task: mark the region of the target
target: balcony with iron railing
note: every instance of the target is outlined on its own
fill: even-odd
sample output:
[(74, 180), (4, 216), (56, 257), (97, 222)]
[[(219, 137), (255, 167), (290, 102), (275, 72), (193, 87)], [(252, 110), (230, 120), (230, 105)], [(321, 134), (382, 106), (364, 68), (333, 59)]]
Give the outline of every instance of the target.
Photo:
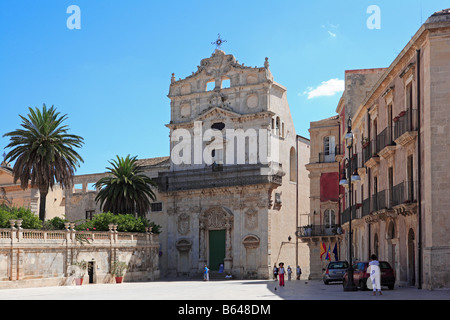
[(363, 200), (362, 206), (361, 217), (363, 217), (369, 215), (371, 211), (370, 210), (370, 198), (367, 198)]
[(388, 194), (389, 196), (389, 190), (385, 189), (376, 193), (371, 196), (370, 209), (371, 212), (378, 211), (384, 209), (386, 209), (390, 207), (389, 203), (389, 199)]
[(393, 126), (387, 126), (378, 134), (370, 140), (365, 137), (364, 142), (361, 142), (362, 148), (362, 164), (367, 167), (372, 167), (379, 162), (379, 156), (387, 158), (394, 153), (396, 144), (404, 146), (415, 139), (417, 135), (417, 109), (409, 109), (402, 112), (393, 119)]
[(417, 109), (408, 109), (408, 110), (401, 112), (398, 116), (394, 118), (395, 125), (394, 130), (394, 140), (399, 144), (403, 146), (407, 145), (407, 144), (415, 139), (418, 133), (417, 114)]
[(368, 143), (364, 144), (362, 152), (363, 162), (365, 163), (369, 161), (372, 155), (371, 142), (366, 142)]
[(398, 184), (393, 187), (392, 198), (392, 205), (393, 207), (398, 205), (412, 203), (416, 201), (417, 201), (416, 191), (417, 191), (416, 181), (405, 181), (403, 182)]
[(394, 140), (399, 138), (402, 135), (407, 132), (417, 131), (417, 110), (415, 109), (408, 109), (408, 110), (401, 112), (398, 116), (394, 118), (395, 125), (394, 130)]
[(327, 152), (323, 152), (319, 153), (319, 163), (327, 163), (336, 162), (336, 156), (341, 155), (342, 155), (344, 150), (343, 146), (339, 144), (333, 149)]
[[(363, 200), (362, 203), (357, 203), (352, 206), (352, 220), (360, 219), (368, 216), (381, 210), (386, 209), (390, 206), (387, 196), (388, 192), (387, 190), (383, 190)], [(342, 224), (349, 222), (350, 218), (350, 209), (346, 208), (342, 213), (342, 218), (341, 220)]]
[(361, 153), (354, 153), (351, 158), (351, 167), (353, 172), (357, 171), (357, 169), (362, 167), (362, 164)]
[(157, 182), (160, 192), (179, 191), (186, 190), (211, 188), (249, 185), (270, 183), (272, 184), (281, 185), (283, 176), (282, 165), (277, 163), (269, 164), (224, 165), (214, 165), (199, 169), (182, 170), (178, 171), (160, 172), (158, 174)]
[[(416, 181), (404, 181), (390, 188), (380, 191), (365, 199), (363, 201), (361, 205), (357, 204), (353, 205), (352, 210), (352, 220), (361, 218), (387, 210), (398, 210), (404, 213), (405, 209), (400, 207), (410, 206), (407, 210), (413, 211), (417, 202), (417, 185)], [(346, 208), (343, 212), (341, 221), (343, 225), (350, 220), (349, 208)]]
[[(350, 208), (348, 207), (342, 212), (342, 216), (341, 220), (342, 224), (349, 222), (350, 218)], [(354, 220), (359, 218), (358, 215), (359, 207), (358, 209), (356, 204), (352, 206), (352, 212), (351, 219)]]
[(365, 147), (363, 150), (363, 155), (364, 165), (369, 168), (372, 167), (379, 162), (379, 159), (378, 154), (381, 150), (379, 145), (377, 139), (375, 138), (365, 145)]
[(296, 236), (300, 238), (319, 237), (326, 237), (337, 236), (343, 233), (340, 225), (338, 224), (334, 224), (332, 225), (314, 225), (299, 227), (297, 229)]
[[(356, 172), (359, 168), (363, 167), (362, 156), (361, 158), (361, 153), (354, 153), (350, 158), (350, 163), (347, 161), (345, 163), (344, 168), (347, 169), (348, 169), (351, 163), (351, 166), (352, 174)], [(348, 174), (344, 175), (347, 176), (347, 175)]]
[(377, 135), (377, 146), (378, 148), (377, 153), (378, 153), (384, 148), (387, 146), (395, 145), (393, 131), (393, 127), (388, 126)]
[(364, 163), (366, 166), (371, 167), (378, 162), (380, 154), (384, 148), (395, 145), (394, 138), (394, 127), (388, 126), (381, 131), (376, 137), (369, 142), (363, 145), (363, 150), (362, 154)]

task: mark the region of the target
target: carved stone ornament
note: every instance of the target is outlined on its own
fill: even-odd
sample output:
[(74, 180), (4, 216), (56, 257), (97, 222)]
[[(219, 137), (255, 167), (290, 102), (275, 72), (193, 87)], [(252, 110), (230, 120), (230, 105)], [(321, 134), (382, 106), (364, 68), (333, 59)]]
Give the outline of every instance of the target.
[(247, 236), (246, 236), (242, 242), (242, 243), (246, 249), (251, 249), (258, 248), (260, 245), (260, 241), (258, 237), (254, 235), (249, 235)]
[(232, 213), (228, 213), (224, 208), (220, 207), (213, 207), (204, 212), (199, 218), (199, 222), (202, 224), (205, 229), (212, 230), (218, 230), (230, 228), (232, 227), (233, 216)]
[(255, 94), (250, 94), (247, 98), (247, 99), (246, 103), (248, 108), (252, 109), (257, 107), (258, 105), (258, 96)]
[(168, 205), (166, 208), (166, 213), (169, 215), (173, 215), (177, 212), (177, 208), (171, 205)]
[(206, 224), (208, 229), (224, 229), (226, 224), (226, 219), (224, 211), (218, 208), (214, 208), (208, 211), (208, 215), (206, 216), (207, 220)]
[(178, 251), (182, 252), (186, 252), (190, 250), (192, 246), (192, 242), (190, 240), (186, 239), (181, 239), (176, 242), (176, 247)]
[(252, 208), (245, 212), (245, 225), (246, 229), (251, 230), (253, 230), (257, 228), (258, 226), (258, 213), (256, 209)]
[(190, 229), (190, 216), (186, 213), (182, 213), (182, 214), (178, 216), (177, 224), (178, 228), (178, 233), (182, 235), (185, 235), (189, 233)]

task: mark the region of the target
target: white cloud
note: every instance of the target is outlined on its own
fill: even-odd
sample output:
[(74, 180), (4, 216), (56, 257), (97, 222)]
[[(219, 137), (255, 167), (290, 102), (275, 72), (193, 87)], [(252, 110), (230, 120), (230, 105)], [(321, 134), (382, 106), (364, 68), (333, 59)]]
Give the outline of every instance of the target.
[(332, 33), (331, 31), (328, 31), (329, 35), (335, 38), (336, 37), (336, 33)]
[(337, 79), (331, 79), (327, 81), (323, 81), (320, 85), (315, 88), (311, 87), (308, 87), (307, 91), (306, 91), (302, 93), (308, 95), (308, 99), (311, 99), (324, 96), (332, 96), (336, 94), (336, 93), (343, 92), (345, 88), (345, 82), (344, 80), (340, 80), (336, 78)]

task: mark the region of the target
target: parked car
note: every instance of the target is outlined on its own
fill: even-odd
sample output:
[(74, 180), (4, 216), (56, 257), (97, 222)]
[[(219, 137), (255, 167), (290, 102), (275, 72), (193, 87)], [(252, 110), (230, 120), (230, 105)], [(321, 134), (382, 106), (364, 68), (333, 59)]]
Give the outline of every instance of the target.
[[(367, 279), (371, 276), (367, 272), (369, 262), (358, 262), (353, 265), (354, 270), (353, 275), (355, 285), (362, 290), (367, 290)], [(381, 286), (387, 286), (390, 290), (394, 290), (395, 280), (395, 272), (387, 261), (380, 261), (381, 281)], [(348, 277), (347, 271), (344, 276), (343, 283), (344, 288), (347, 285)]]
[(326, 285), (334, 281), (339, 281), (339, 282), (343, 281), (343, 277), (345, 273), (349, 266), (348, 262), (346, 261), (333, 261), (335, 262), (330, 262), (325, 269), (323, 269), (324, 273), (323, 274), (323, 281)]

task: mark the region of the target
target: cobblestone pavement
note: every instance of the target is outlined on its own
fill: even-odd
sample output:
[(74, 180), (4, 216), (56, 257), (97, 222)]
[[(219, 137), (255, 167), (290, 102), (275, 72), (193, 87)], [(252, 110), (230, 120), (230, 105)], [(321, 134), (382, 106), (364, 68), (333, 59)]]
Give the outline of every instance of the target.
[(450, 300), (450, 290), (422, 290), (412, 287), (400, 287), (393, 290), (383, 290), (383, 295), (373, 296), (371, 291), (344, 292), (341, 284), (324, 285), (322, 281), (314, 280), (298, 280), (286, 281), (285, 287), (279, 287), (277, 282), (264, 280), (240, 280), (212, 281), (206, 282), (199, 280), (190, 280), (184, 281), (163, 279), (155, 282), (145, 282), (114, 284), (83, 284), (83, 286), (69, 286), (11, 289), (0, 289), (0, 300)]

